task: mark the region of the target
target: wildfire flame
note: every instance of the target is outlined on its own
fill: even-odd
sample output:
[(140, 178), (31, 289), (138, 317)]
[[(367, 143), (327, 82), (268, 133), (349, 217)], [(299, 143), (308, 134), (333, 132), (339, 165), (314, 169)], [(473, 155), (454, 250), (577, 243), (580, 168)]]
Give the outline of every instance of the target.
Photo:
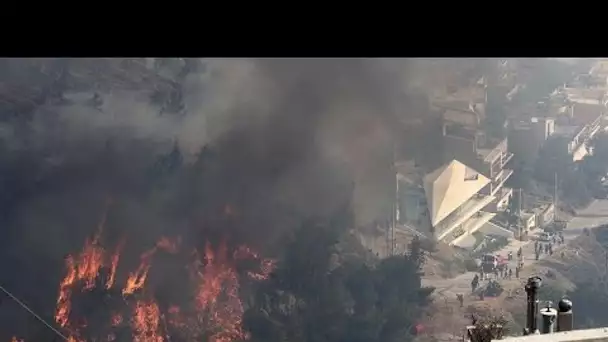
[(126, 286), (122, 289), (122, 294), (125, 295), (133, 294), (137, 290), (141, 289), (144, 285), (151, 265), (151, 260), (152, 256), (156, 253), (157, 249), (153, 247), (153, 249), (145, 253), (141, 257), (141, 262), (136, 271), (131, 273), (128, 278)]
[[(249, 335), (242, 327), (242, 318), (244, 311), (239, 294), (241, 284), (236, 266), (242, 259), (257, 260), (259, 264), (259, 271), (247, 271), (245, 275), (254, 280), (262, 280), (267, 278), (274, 268), (274, 261), (261, 258), (247, 246), (242, 246), (231, 252), (224, 241), (215, 250), (210, 243), (206, 244), (202, 256), (194, 250), (195, 259), (191, 268), (194, 284), (193, 303), (188, 303), (183, 307), (171, 304), (163, 310), (150, 291), (145, 291), (147, 278), (155, 255), (160, 251), (176, 254), (180, 251), (181, 240), (162, 236), (152, 248), (141, 255), (139, 266), (125, 278), (123, 287), (118, 289), (122, 296), (120, 300), (126, 302), (131, 312), (112, 311), (107, 326), (109, 330), (104, 332), (102, 338), (88, 337), (91, 341), (116, 341), (118, 328), (130, 325), (133, 342), (170, 342), (171, 332), (189, 340), (205, 340), (209, 342), (229, 342), (248, 339)], [(95, 236), (85, 241), (82, 251), (75, 256), (70, 255), (66, 259), (66, 273), (59, 285), (55, 320), (68, 334), (70, 342), (86, 342), (84, 329), (87, 325), (85, 317), (74, 317), (72, 298), (73, 291), (89, 292), (98, 286), (104, 291), (115, 288), (120, 281), (117, 271), (121, 252), (125, 248), (126, 240), (121, 240), (111, 254), (102, 248), (99, 242), (105, 220), (105, 215)], [(107, 269), (108, 273), (104, 283), (98, 283), (101, 268)]]
[(123, 323), (123, 318), (121, 314), (117, 313), (116, 313), (112, 315), (112, 326), (118, 326)]
[(215, 332), (209, 338), (209, 342), (229, 342), (238, 339), (244, 339), (248, 337), (241, 327), (244, 310), (239, 298), (239, 281), (235, 269), (228, 259), (228, 253), (226, 244), (221, 244), (217, 251), (213, 250), (208, 242), (205, 247), (205, 260), (198, 263), (199, 269), (197, 273), (199, 283), (196, 296), (196, 306), (207, 322), (206, 330)]
[(160, 311), (157, 304), (152, 301), (147, 302), (143, 301), (138, 301), (134, 310), (133, 325), (133, 342), (163, 342), (163, 339), (159, 332), (160, 318)]
[(123, 238), (120, 242), (115, 252), (112, 256), (111, 259), (111, 263), (110, 270), (107, 282), (106, 283), (106, 289), (109, 289), (114, 285), (116, 272), (119, 260), (120, 254), (120, 253), (124, 247), (126, 240)]

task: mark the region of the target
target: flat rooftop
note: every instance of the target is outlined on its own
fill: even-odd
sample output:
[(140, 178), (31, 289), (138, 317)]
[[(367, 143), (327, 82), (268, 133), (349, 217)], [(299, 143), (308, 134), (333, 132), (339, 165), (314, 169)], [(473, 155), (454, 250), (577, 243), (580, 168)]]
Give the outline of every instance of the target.
[[(558, 332), (551, 334), (532, 335), (506, 338), (499, 341), (518, 342), (593, 342), (608, 341), (608, 328), (598, 328), (596, 329), (591, 329), (577, 330), (562, 332)], [(500, 340), (491, 340), (495, 342)]]

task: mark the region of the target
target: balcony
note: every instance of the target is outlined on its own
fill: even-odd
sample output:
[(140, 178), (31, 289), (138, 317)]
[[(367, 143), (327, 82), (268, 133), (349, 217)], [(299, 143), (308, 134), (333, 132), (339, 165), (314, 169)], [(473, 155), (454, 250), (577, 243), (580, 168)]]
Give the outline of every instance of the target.
[(491, 187), (491, 196), (495, 196), (499, 190), (503, 187), (504, 183), (510, 178), (514, 171), (510, 169), (504, 169), (492, 180)]
[(441, 240), (447, 237), (458, 227), (494, 200), (495, 196), (489, 196), (477, 195), (470, 199), (449, 215), (435, 227), (435, 232), (438, 240)]
[(451, 241), (445, 241), (449, 244), (452, 245), (456, 244), (478, 230), (483, 227), (483, 225), (491, 220), (496, 214), (492, 213), (479, 211), (478, 213), (474, 215), (463, 223), (454, 233), (458, 232), (458, 234), (452, 234), (453, 237)]
[(504, 168), (507, 163), (511, 160), (514, 155), (513, 153), (507, 152), (502, 156), (502, 161), (500, 167), (503, 168)]
[(502, 156), (508, 153), (507, 148), (508, 147), (507, 143), (507, 139), (503, 139), (503, 140), (496, 144), (496, 141), (489, 141), (484, 144), (490, 146), (486, 147), (479, 146), (478, 150), (478, 154), (483, 158), (483, 163), (492, 163)]
[(498, 211), (502, 211), (506, 210), (506, 205), (502, 204), (504, 203), (508, 203), (509, 202), (506, 202), (506, 198), (510, 197), (513, 193), (513, 189), (508, 187), (502, 187), (500, 188), (499, 188), (495, 195), (496, 199), (496, 205), (495, 210)]

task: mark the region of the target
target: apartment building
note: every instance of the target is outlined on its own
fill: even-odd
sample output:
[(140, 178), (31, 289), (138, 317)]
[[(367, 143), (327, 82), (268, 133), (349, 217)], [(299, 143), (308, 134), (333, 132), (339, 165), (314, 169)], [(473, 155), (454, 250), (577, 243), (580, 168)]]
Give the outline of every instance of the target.
[(505, 167), (514, 155), (508, 151), (507, 137), (496, 139), (485, 134), (482, 125), (485, 119), (485, 113), (488, 94), (484, 79), (474, 85), (431, 100), (431, 108), (441, 114), (440, 121), (442, 144), (441, 167), (429, 169), (411, 162), (400, 163), (397, 167), (398, 173), (398, 221), (403, 225), (450, 244), (457, 244), (481, 228), (500, 211), (507, 209), (513, 190), (504, 186), (513, 171)]
[(554, 114), (555, 118), (555, 133), (551, 140), (552, 147), (557, 152), (564, 153), (575, 162), (581, 160), (590, 152), (587, 147), (587, 143), (601, 130), (602, 124), (602, 119), (607, 112), (608, 97), (606, 95), (606, 91), (599, 89), (575, 88), (563, 88), (552, 95), (552, 102), (562, 105), (562, 110)]
[(481, 128), (482, 119), (479, 113), (473, 110), (466, 111), (460, 110), (447, 110), (443, 117), (443, 133), (444, 161), (455, 159), (478, 171), (491, 181), (480, 191), (483, 195), (493, 196), (494, 200), (486, 210), (491, 211), (502, 211), (506, 209), (513, 192), (512, 189), (504, 187), (505, 182), (512, 176), (513, 170), (505, 168), (514, 155), (508, 149), (508, 137), (498, 138), (487, 135)]
[(428, 174), (420, 167), (411, 162), (398, 165), (399, 197), (399, 222), (412, 228), (426, 235), (450, 244), (456, 244), (461, 240), (478, 230), (495, 216), (494, 212), (484, 210), (494, 201), (496, 197), (481, 191), (489, 187), (492, 181), (481, 173), (457, 160), (453, 160)]
[(532, 117), (524, 119), (514, 119), (510, 121), (508, 138), (509, 144), (508, 149), (513, 155), (513, 161), (515, 165), (531, 168), (536, 160), (540, 151), (549, 137), (555, 132), (555, 122), (553, 118), (539, 117)]

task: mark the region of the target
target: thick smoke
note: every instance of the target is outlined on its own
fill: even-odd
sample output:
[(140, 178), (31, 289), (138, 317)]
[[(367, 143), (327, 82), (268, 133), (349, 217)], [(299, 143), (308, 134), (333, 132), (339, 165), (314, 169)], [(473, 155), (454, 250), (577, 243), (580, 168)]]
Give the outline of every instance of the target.
[[(3, 270), (0, 281), (47, 315), (52, 312), (64, 255), (78, 249), (85, 237), (94, 231), (109, 204), (106, 238), (115, 241), (123, 235), (135, 246), (149, 247), (160, 235), (187, 235), (197, 242), (215, 236), (270, 245), (306, 217), (325, 217), (350, 202), (355, 213), (357, 225), (365, 225), (375, 220), (388, 218), (394, 179), (390, 168), (393, 156), (392, 145), (398, 124), (397, 117), (405, 113), (403, 100), (405, 64), (397, 60), (331, 59), (202, 60), (190, 73), (183, 73), (184, 65), (175, 62), (156, 67), (158, 75), (141, 81), (142, 86), (111, 86), (133, 76), (116, 70), (117, 78), (104, 70), (120, 62), (116, 60), (72, 60), (65, 63), (62, 81), (67, 89), (64, 102), (41, 105), (27, 115), (3, 115), (6, 119), (0, 130), (2, 159)], [(157, 186), (150, 175), (161, 155), (168, 155), (177, 146), (187, 166)], [(168, 85), (181, 91), (184, 108), (178, 113), (162, 110), (160, 102), (151, 100), (153, 92)], [(103, 103), (91, 106), (93, 91), (98, 93)], [(142, 251), (132, 246), (132, 258)], [(14, 316), (17, 323), (26, 314)]]

